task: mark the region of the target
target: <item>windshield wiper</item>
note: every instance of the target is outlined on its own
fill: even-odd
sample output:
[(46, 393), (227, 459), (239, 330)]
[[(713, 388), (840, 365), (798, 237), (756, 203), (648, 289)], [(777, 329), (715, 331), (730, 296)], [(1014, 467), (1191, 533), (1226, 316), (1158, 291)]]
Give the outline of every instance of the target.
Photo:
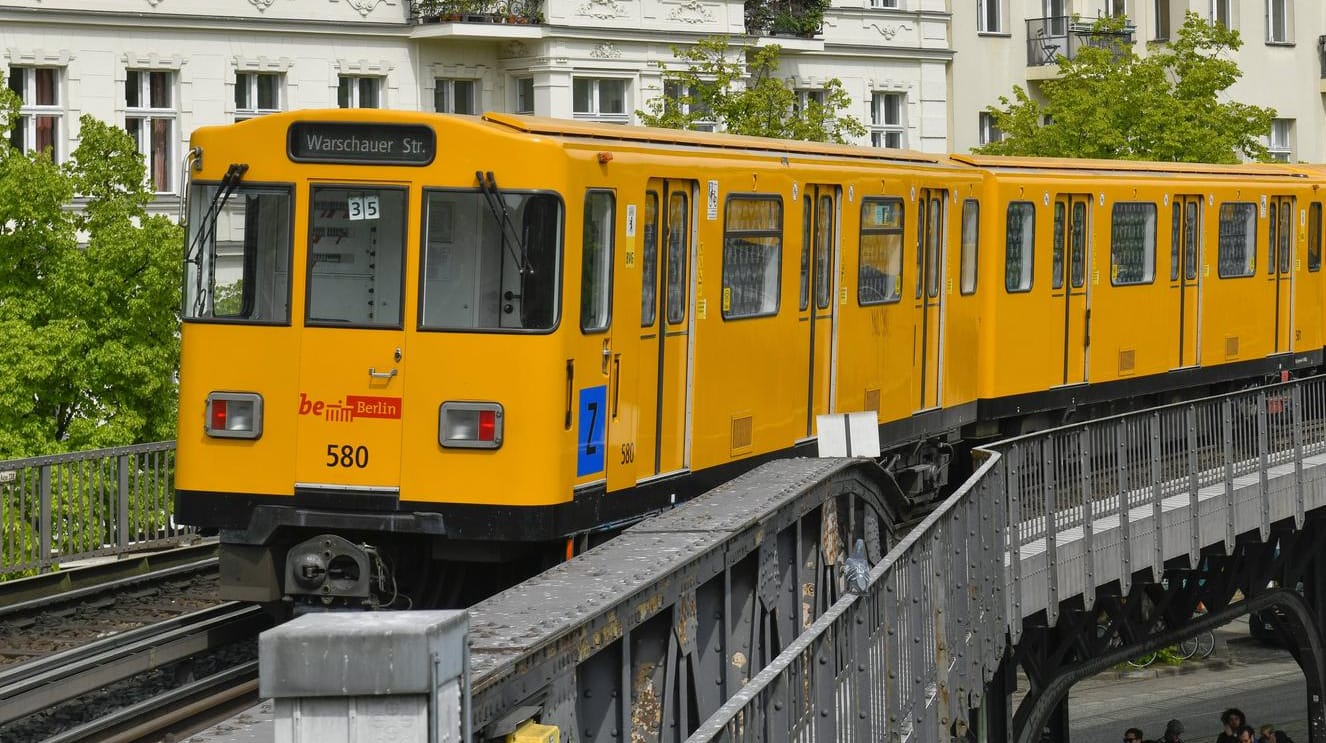
[[(240, 163), (231, 163), (228, 168), (202, 219), (203, 223), (186, 251), (186, 264), (192, 264), (198, 267), (196, 274), (194, 315), (201, 315), (206, 305), (201, 266), (203, 248), (210, 243), (216, 232), (216, 224), (222, 210), (250, 166)], [(215, 271), (215, 260), (209, 263), (209, 287)]]
[(497, 185), (492, 171), (484, 172), (476, 170), (476, 179), (492, 213), (498, 222), (503, 246), (511, 248), (511, 257), (516, 262), (521, 275), (532, 275), (533, 269), (529, 264), (524, 244), (512, 221), (504, 199)]

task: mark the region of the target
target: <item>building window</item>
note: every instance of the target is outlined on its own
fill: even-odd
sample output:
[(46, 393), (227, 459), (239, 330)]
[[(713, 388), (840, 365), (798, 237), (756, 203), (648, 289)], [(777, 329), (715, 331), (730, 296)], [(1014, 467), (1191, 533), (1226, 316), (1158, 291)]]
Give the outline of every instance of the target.
[(1171, 0), (1155, 0), (1154, 5), (1155, 27), (1154, 39), (1158, 41), (1166, 41), (1170, 38), (1172, 18)]
[(623, 79), (575, 78), (573, 82), (573, 112), (576, 118), (589, 119), (612, 123), (628, 124), (629, 118), (626, 108), (627, 81)]
[(1275, 160), (1281, 162), (1291, 162), (1293, 158), (1293, 139), (1294, 119), (1273, 119), (1271, 130), (1268, 140), (1268, 154)]
[(468, 114), (478, 114), (477, 94), (478, 90), (478, 81), (471, 79), (456, 79), (436, 78), (434, 92), (434, 111), (441, 113)]
[(905, 147), (903, 116), (905, 95), (900, 93), (877, 93), (872, 95), (871, 116), (871, 142), (873, 146), (899, 149)]
[(1266, 12), (1267, 24), (1267, 43), (1293, 43), (1293, 9), (1292, 0), (1266, 0), (1267, 4)]
[(977, 0), (977, 29), (979, 33), (1003, 33), (1002, 12), (1003, 0)]
[(1210, 19), (1213, 25), (1218, 24), (1230, 29), (1234, 28), (1233, 7), (1234, 0), (1211, 0)]
[(15, 148), (23, 152), (49, 152), (52, 161), (60, 162), (59, 139), (63, 115), (60, 99), (60, 69), (51, 67), (16, 67), (11, 68), (8, 83), (11, 90), (18, 96), (20, 103), (19, 117), (10, 133), (10, 141)]
[(986, 112), (982, 112), (978, 114), (979, 130), (979, 144), (984, 145), (996, 142), (1002, 141), (1004, 137), (1003, 132), (996, 126), (993, 114)]
[(235, 120), (239, 121), (282, 110), (281, 100), (282, 75), (275, 73), (237, 72), (235, 82)]
[(534, 90), (534, 79), (531, 77), (524, 77), (515, 79), (515, 113), (526, 114), (533, 114), (535, 111)]
[(796, 89), (796, 101), (794, 104), (794, 113), (799, 115), (808, 110), (813, 102), (822, 107), (825, 103), (825, 92), (821, 89)]
[(382, 108), (381, 94), (383, 78), (379, 77), (341, 75), (339, 79), (338, 90), (338, 107), (343, 108)]
[(125, 129), (136, 142), (139, 150), (145, 157), (149, 182), (155, 192), (162, 193), (172, 191), (173, 154), (177, 113), (174, 104), (175, 71), (129, 70), (126, 75), (125, 92)]
[(1128, 15), (1127, 10), (1127, 4), (1126, 0), (1104, 0), (1104, 15), (1111, 17), (1125, 17)]
[(871, 0), (871, 8), (897, 9), (901, 7), (900, 0)]
[(695, 113), (697, 118), (693, 121), (690, 128), (695, 131), (712, 132), (716, 130), (716, 122), (713, 118), (711, 110), (702, 102), (697, 99), (696, 91), (692, 88), (683, 88), (681, 83), (674, 81), (664, 82), (664, 101), (665, 111), (669, 113), (674, 112), (684, 114)]

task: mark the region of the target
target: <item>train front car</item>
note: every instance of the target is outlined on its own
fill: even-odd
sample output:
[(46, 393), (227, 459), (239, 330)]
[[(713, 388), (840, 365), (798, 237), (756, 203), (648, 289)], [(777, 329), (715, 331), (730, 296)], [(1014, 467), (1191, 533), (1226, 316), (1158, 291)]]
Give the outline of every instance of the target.
[(222, 593), (225, 598), (269, 602), (284, 598), (325, 606), (450, 606), (492, 586), (464, 585), (467, 563), (538, 561), (554, 533), (552, 512), (571, 495), (575, 449), (564, 401), (571, 365), (559, 330), (565, 206), (558, 178), (566, 170), (555, 146), (512, 137), (481, 120), (379, 111), (316, 111), (275, 115), (195, 132), (191, 145), (177, 471), (177, 519), (220, 532)]

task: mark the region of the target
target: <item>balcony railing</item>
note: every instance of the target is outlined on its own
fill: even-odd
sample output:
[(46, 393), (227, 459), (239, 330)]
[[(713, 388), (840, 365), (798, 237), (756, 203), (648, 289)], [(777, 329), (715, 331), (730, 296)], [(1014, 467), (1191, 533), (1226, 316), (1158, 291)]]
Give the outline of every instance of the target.
[(745, 0), (745, 24), (747, 34), (755, 36), (785, 35), (811, 38), (822, 34), (824, 13), (829, 4), (828, 0)]
[(1108, 49), (1121, 56), (1133, 43), (1134, 26), (1128, 25), (1121, 31), (1098, 31), (1091, 22), (1085, 22), (1071, 16), (1056, 16), (1027, 20), (1027, 66), (1040, 66), (1054, 64), (1060, 55), (1070, 60), (1076, 58), (1081, 49), (1091, 47)]
[(409, 0), (411, 20), (417, 23), (451, 22), (541, 24), (545, 22), (543, 0)]

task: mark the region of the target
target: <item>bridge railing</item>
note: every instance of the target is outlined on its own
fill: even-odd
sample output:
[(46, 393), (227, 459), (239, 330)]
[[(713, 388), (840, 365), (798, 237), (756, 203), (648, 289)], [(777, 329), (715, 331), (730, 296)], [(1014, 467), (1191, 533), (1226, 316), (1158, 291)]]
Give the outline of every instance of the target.
[(173, 522), (175, 442), (171, 441), (14, 460), (0, 461), (0, 578), (49, 571), (71, 561), (167, 545), (194, 531)]
[[(997, 670), (1008, 641), (1018, 642), (1024, 618), (1044, 609), (1051, 624), (1057, 621), (1057, 603), (1079, 591), (1090, 608), (1096, 586), (1120, 579), (1125, 591), (1133, 571), (1162, 567), (1165, 560), (1187, 551), (1194, 561), (1217, 525), (1231, 549), (1237, 534), (1290, 517), (1303, 524), (1305, 459), (1326, 453), (1326, 379), (1316, 377), (1082, 423), (1012, 439), (976, 453), (986, 459), (977, 472), (874, 567), (865, 593), (843, 597), (701, 726), (688, 741), (860, 740), (923, 741), (941, 739), (938, 731), (965, 725), (970, 710), (980, 707), (982, 689)], [(1284, 475), (1294, 473), (1297, 503), (1271, 496), (1267, 479)], [(1163, 515), (1188, 506), (1186, 526)], [(1198, 508), (1216, 490), (1221, 501)], [(1149, 532), (1130, 541), (1129, 528)], [(1039, 568), (1025, 572), (1024, 561)]]

